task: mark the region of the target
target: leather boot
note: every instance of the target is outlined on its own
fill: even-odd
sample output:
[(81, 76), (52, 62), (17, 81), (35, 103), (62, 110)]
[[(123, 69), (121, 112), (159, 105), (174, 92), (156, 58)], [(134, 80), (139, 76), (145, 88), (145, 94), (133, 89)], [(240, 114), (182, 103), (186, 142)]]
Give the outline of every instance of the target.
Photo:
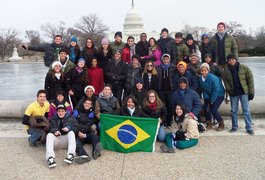
[(223, 131), (224, 129), (224, 121), (223, 120), (219, 122), (219, 127), (218, 125), (217, 131)]
[(206, 124), (207, 126), (207, 130), (211, 130), (212, 128), (212, 121), (210, 120), (208, 120)]

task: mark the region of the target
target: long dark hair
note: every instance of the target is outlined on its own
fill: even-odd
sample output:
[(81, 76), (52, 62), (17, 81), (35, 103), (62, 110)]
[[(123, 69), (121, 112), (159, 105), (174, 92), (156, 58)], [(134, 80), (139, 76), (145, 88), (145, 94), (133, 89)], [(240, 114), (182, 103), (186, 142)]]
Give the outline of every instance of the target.
[[(176, 119), (178, 117), (178, 123), (182, 123), (184, 120), (187, 112), (186, 107), (182, 104), (177, 104), (174, 109), (174, 119)], [(177, 106), (181, 106), (179, 107), (181, 108), (183, 112), (181, 116), (178, 116), (177, 116), (176, 112), (176, 108)]]
[(135, 107), (138, 107), (138, 102), (135, 96), (133, 95), (128, 95), (123, 102), (123, 106), (122, 104), (123, 107), (127, 107), (127, 103), (130, 98), (131, 98), (133, 102), (135, 105)]

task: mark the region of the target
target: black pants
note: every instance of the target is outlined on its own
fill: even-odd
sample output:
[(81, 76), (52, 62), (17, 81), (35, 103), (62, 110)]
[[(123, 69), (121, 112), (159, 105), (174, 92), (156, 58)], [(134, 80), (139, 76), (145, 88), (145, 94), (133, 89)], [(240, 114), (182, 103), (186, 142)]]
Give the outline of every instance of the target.
[(165, 124), (166, 125), (171, 125), (172, 121), (172, 115), (173, 117), (172, 108), (172, 98), (171, 94), (173, 94), (169, 91), (161, 91), (160, 90), (159, 95), (161, 99), (164, 103), (166, 107), (167, 111), (167, 118)]
[(85, 150), (83, 146), (85, 144), (92, 144), (92, 151), (93, 153), (96, 146), (99, 141), (99, 139), (98, 135), (94, 134), (88, 134), (86, 138), (82, 138), (82, 139), (78, 137), (76, 139), (76, 152), (78, 156), (87, 155), (88, 155)]

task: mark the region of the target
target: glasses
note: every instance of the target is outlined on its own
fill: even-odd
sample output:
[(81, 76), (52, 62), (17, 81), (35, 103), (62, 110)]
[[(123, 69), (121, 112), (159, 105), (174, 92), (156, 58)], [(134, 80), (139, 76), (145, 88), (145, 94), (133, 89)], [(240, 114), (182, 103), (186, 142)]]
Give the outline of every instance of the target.
[(152, 64), (148, 64), (147, 67), (153, 67), (153, 65)]
[(208, 39), (208, 37), (204, 37), (201, 39)]

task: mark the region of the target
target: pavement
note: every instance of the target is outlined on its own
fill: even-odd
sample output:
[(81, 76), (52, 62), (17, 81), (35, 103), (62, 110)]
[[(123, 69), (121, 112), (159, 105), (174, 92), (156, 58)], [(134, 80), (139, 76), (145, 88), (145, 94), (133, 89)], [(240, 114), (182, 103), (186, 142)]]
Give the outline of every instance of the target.
[[(30, 147), (27, 141), (27, 135), (20, 121), (14, 120), (10, 121), (0, 120), (0, 152), (1, 156), (0, 179), (15, 179), (19, 180), (32, 179), (79, 179), (83, 178), (90, 179), (190, 179), (238, 179), (242, 180), (247, 179), (256, 179), (265, 180), (265, 175), (264, 171), (265, 167), (265, 119), (253, 119), (255, 135), (251, 136), (245, 133), (243, 120), (239, 120), (240, 129), (235, 133), (229, 133), (231, 121), (225, 119), (226, 131), (219, 132), (212, 130), (200, 134), (201, 136), (197, 146), (184, 150), (178, 150), (174, 153), (170, 154), (161, 153), (159, 148), (162, 143), (156, 142), (156, 151), (152, 153), (139, 152), (126, 154), (103, 150), (102, 155), (99, 159), (81, 165), (73, 163), (72, 165), (66, 165), (63, 161), (66, 155), (66, 149), (56, 150), (56, 160), (57, 166), (53, 169), (49, 169), (45, 157), (45, 147), (39, 144), (37, 148)], [(91, 153), (91, 145), (85, 145), (86, 150)]]

